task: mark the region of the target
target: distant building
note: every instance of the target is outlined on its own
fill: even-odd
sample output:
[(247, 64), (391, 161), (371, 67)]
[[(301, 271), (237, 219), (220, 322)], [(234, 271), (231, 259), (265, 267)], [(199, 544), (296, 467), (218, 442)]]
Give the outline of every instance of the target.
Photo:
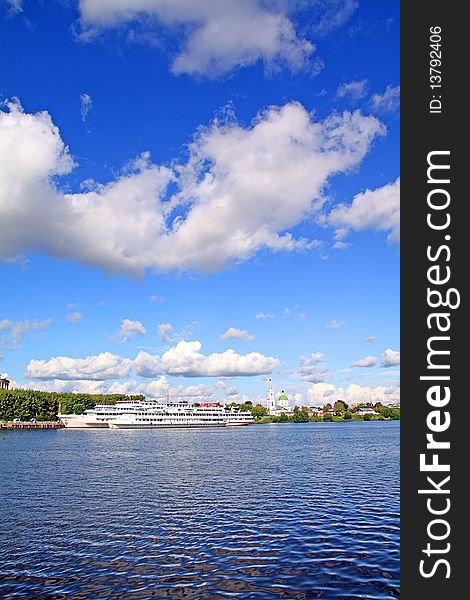
[(288, 397), (285, 394), (283, 389), (278, 399), (279, 410), (289, 411), (290, 410), (289, 401)]
[(267, 410), (269, 415), (275, 414), (274, 413), (276, 409), (276, 401), (273, 389), (272, 383), (272, 379), (269, 379), (268, 389), (267, 396)]
[(322, 416), (323, 414), (323, 409), (320, 407), (307, 407), (308, 415), (310, 417), (318, 416)]
[(268, 389), (267, 394), (267, 409), (269, 415), (278, 416), (282, 414), (290, 415), (292, 412), (290, 409), (288, 396), (287, 397), (282, 389), (280, 397), (276, 400), (271, 379), (269, 379)]
[(365, 415), (367, 414), (374, 415), (378, 414), (373, 408), (367, 407), (362, 407), (355, 413), (358, 415)]
[(5, 378), (0, 378), (0, 389), (3, 389), (8, 390), (9, 388), (10, 380), (9, 380)]

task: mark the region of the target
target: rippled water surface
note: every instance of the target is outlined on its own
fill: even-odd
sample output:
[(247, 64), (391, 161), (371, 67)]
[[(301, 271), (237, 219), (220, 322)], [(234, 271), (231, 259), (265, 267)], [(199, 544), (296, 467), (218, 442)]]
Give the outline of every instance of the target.
[(0, 513), (0, 596), (10, 598), (157, 598), (192, 599), (244, 598), (249, 599), (379, 599), (399, 597), (399, 427), (397, 422), (356, 422), (271, 425), (203, 430), (160, 430), (142, 431), (108, 430), (0, 431)]

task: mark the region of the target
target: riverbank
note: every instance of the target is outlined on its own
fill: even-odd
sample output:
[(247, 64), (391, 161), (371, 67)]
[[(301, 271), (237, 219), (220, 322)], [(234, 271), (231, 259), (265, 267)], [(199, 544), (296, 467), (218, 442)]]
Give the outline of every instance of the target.
[[(29, 427), (34, 423), (56, 423), (60, 405), (62, 414), (83, 414), (85, 410), (94, 408), (98, 404), (114, 404), (120, 401), (130, 401), (143, 400), (144, 396), (76, 394), (70, 393), (45, 392), (33, 390), (0, 390), (0, 420), (3, 428), (16, 428), (8, 425), (4, 427), (3, 423), (23, 423), (16, 429), (33, 429), (42, 427)], [(286, 412), (279, 415), (268, 415), (266, 407), (260, 404), (254, 405), (250, 401), (243, 404), (232, 403), (228, 405), (235, 407), (242, 411), (250, 411), (256, 424), (283, 423), (330, 422), (400, 420), (400, 409), (396, 407), (389, 407), (381, 405), (380, 403), (356, 406), (352, 408), (341, 402), (337, 402), (334, 407), (328, 404), (324, 407), (313, 407), (309, 406), (295, 407), (292, 412)], [(362, 415), (361, 410), (370, 412)]]

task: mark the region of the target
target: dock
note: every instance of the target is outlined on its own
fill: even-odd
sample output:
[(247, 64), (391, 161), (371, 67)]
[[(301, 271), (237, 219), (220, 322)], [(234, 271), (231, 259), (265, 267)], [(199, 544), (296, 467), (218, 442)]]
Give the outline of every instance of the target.
[(57, 429), (65, 427), (60, 421), (45, 421), (41, 422), (17, 421), (8, 421), (0, 423), (0, 428), (3, 429)]

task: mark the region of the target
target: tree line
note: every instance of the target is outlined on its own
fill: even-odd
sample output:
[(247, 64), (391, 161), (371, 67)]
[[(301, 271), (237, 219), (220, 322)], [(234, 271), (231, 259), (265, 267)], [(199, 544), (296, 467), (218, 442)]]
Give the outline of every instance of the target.
[(83, 414), (85, 410), (93, 408), (98, 404), (112, 404), (125, 400), (144, 400), (144, 395), (131, 396), (120, 394), (83, 394), (48, 392), (32, 390), (0, 390), (0, 419), (4, 421), (11, 421), (15, 419), (26, 421), (34, 418), (38, 421), (56, 421), (59, 410), (64, 414)]

